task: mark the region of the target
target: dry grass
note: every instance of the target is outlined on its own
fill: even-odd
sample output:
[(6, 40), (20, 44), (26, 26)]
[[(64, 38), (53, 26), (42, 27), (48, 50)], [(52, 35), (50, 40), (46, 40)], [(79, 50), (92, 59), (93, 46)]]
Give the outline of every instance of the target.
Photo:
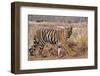
[(51, 44), (47, 43), (44, 47), (42, 54), (43, 55), (32, 56), (31, 57), (29, 53), (28, 58), (28, 60), (46, 60), (50, 59), (48, 60), (53, 59), (65, 59), (80, 58), (87, 58), (88, 54), (87, 55), (88, 49), (88, 41), (87, 28), (87, 24), (86, 22), (82, 23), (69, 23), (71, 24), (66, 23), (62, 23), (46, 22), (38, 22), (40, 23), (36, 22), (29, 22), (28, 33), (28, 45), (30, 49), (33, 44), (33, 40), (36, 30), (42, 27), (54, 28), (57, 29), (57, 26), (63, 26), (67, 27), (68, 26), (72, 26), (73, 28), (72, 34), (70, 38), (66, 41), (64, 42), (66, 43), (63, 43), (61, 51), (60, 58), (57, 54), (57, 50), (56, 45)]
[(88, 37), (87, 32), (87, 28), (74, 28), (73, 33), (71, 37), (68, 41), (68, 44), (70, 48), (73, 48), (71, 49), (77, 52), (77, 55), (76, 53), (77, 57), (87, 57), (88, 43)]

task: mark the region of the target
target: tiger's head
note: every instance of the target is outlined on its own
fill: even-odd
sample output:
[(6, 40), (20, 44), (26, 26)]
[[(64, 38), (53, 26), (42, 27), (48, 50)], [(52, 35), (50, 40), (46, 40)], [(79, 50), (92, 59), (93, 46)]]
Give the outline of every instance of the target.
[(72, 33), (72, 26), (68, 27), (65, 27), (65, 29), (64, 33), (65, 39), (71, 38), (70, 37)]

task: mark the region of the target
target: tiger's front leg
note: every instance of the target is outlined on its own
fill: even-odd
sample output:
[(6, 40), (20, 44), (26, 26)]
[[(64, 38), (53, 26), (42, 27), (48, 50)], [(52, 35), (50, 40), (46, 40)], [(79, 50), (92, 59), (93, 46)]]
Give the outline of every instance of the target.
[(58, 57), (60, 57), (61, 49), (61, 43), (58, 43)]
[(64, 57), (66, 54), (65, 49), (64, 51), (63, 44), (61, 42), (58, 46), (58, 51), (57, 49), (58, 55), (58, 57)]

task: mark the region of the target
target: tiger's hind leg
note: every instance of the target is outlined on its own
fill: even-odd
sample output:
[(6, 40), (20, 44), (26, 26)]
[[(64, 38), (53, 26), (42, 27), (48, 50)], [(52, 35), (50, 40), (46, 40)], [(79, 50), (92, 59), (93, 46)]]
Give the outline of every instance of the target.
[(30, 48), (29, 51), (30, 56), (35, 56), (35, 52), (34, 54), (35, 50), (36, 49)]
[(30, 57), (31, 56), (36, 56), (36, 49), (37, 45), (33, 44), (33, 45), (29, 50)]
[(32, 56), (33, 56), (33, 52), (31, 47), (29, 50), (29, 55)]
[(39, 42), (35, 40), (37, 39), (34, 38), (33, 44), (29, 50), (30, 56), (36, 56), (37, 54), (37, 49)]

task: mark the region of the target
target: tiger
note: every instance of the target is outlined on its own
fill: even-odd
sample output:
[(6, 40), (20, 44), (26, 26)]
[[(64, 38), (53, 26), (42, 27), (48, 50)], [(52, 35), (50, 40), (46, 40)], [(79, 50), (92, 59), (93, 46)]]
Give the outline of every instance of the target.
[[(34, 48), (39, 47), (41, 48), (39, 49), (43, 49), (45, 44), (48, 43), (52, 44), (56, 44), (58, 49), (57, 53), (58, 51), (58, 57), (60, 55), (61, 49), (61, 45), (68, 39), (69, 39), (72, 33), (72, 27), (71, 26), (69, 27), (65, 27), (57, 29), (51, 28), (44, 28), (46, 27), (42, 28), (41, 28), (37, 30), (35, 35), (34, 36), (33, 40), (33, 44), (31, 48), (29, 49), (30, 53), (30, 55), (33, 55), (33, 52), (37, 50)], [(38, 54), (38, 51), (37, 52)]]

